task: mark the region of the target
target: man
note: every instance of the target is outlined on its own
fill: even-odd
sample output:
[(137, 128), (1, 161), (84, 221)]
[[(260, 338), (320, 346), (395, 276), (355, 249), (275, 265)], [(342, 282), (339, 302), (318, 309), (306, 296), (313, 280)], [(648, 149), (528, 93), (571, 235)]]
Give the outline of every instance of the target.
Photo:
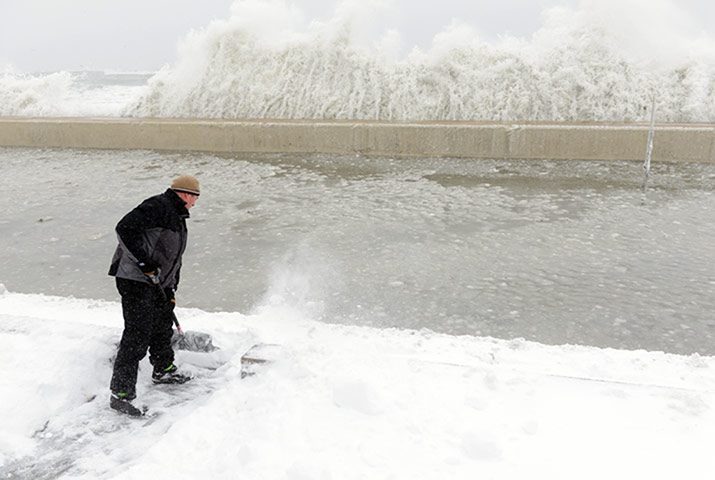
[(152, 379), (155, 384), (182, 384), (191, 378), (180, 373), (174, 363), (174, 353), (172, 347), (174, 295), (178, 284), (183, 255), (187, 241), (186, 220), (200, 193), (198, 179), (189, 175), (181, 175), (173, 181), (171, 187), (161, 194), (148, 198), (121, 219), (116, 228), (119, 243), (112, 259), (109, 275), (116, 277), (116, 286), (121, 296), (124, 322), (124, 329), (114, 366), (110, 387), (111, 391), (110, 407), (120, 412), (133, 416), (141, 416), (145, 413), (131, 403), (136, 397), (136, 385), (139, 362), (145, 357), (148, 348), (153, 369)]

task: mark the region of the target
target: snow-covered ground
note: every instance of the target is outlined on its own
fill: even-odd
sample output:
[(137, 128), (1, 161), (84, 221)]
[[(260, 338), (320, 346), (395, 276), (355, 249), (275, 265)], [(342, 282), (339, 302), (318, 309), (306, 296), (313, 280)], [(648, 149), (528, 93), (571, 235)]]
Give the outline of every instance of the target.
[[(249, 315), (176, 309), (185, 329), (210, 333), (220, 350), (210, 353), (177, 351), (178, 362), (198, 377), (185, 386), (151, 386), (149, 365), (143, 362), (138, 387), (139, 401), (148, 405), (156, 415), (142, 421), (124, 417), (107, 408), (112, 359), (122, 326), (120, 304), (103, 301), (11, 293), (0, 285), (0, 429), (0, 478), (253, 479), (560, 479), (711, 478), (715, 465), (712, 447), (715, 436), (715, 365), (714, 358), (575, 346), (549, 346), (523, 341), (437, 334), (430, 332), (321, 324), (275, 303)], [(281, 344), (279, 359), (252, 376), (241, 379), (241, 356), (255, 343)]]

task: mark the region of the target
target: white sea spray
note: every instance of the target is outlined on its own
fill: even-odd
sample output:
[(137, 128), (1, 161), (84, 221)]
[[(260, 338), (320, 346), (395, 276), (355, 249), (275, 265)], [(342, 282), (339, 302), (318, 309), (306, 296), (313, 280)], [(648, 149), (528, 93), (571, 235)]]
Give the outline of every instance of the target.
[(529, 40), (510, 38), (491, 43), (481, 40), (476, 31), (458, 19), (435, 37), (428, 52), (414, 48), (406, 57), (397, 59), (391, 50), (399, 41), (396, 31), (386, 32), (386, 40), (369, 49), (357, 42), (355, 21), (341, 9), (329, 22), (301, 25), (300, 15), (279, 1), (260, 3), (248, 1), (235, 3), (231, 19), (211, 23), (205, 30), (191, 33), (184, 41), (177, 66), (165, 68), (150, 80), (148, 94), (127, 108), (126, 115), (172, 117), (408, 120), (585, 121), (647, 121), (650, 96), (657, 92), (659, 103), (659, 121), (682, 122), (706, 122), (715, 120), (715, 68), (710, 55), (699, 55), (691, 47), (694, 43), (683, 41), (667, 50), (648, 53), (648, 45), (668, 32), (640, 29), (632, 43), (588, 5), (577, 11), (557, 9), (550, 12), (543, 27)]
[(286, 0), (236, 0), (229, 18), (213, 21), (202, 29), (188, 32), (179, 43), (177, 59), (149, 78), (130, 85), (109, 72), (99, 85), (91, 72), (20, 73), (8, 70), (0, 74), (0, 116), (107, 116), (212, 118), (345, 119), (415, 121), (587, 121), (648, 122), (651, 97), (658, 96), (658, 122), (715, 122), (715, 40), (702, 31), (699, 22), (672, 0), (580, 1), (577, 7), (555, 7), (541, 11), (541, 26), (531, 36), (492, 38), (484, 35), (484, 21), (477, 7), (463, 10), (444, 28), (419, 32), (432, 42), (414, 44), (412, 6), (405, 0), (344, 0), (331, 12), (309, 12)]
[(66, 72), (60, 72), (41, 75), (29, 75), (16, 72), (7, 69), (0, 77), (0, 116), (53, 116), (62, 112), (64, 102), (73, 83), (72, 75)]

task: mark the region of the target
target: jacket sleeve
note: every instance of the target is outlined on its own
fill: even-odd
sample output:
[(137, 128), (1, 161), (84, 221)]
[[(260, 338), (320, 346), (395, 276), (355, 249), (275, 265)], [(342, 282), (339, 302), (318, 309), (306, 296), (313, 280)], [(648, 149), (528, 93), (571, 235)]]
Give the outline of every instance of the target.
[(138, 206), (123, 217), (117, 225), (116, 232), (123, 246), (140, 262), (147, 262), (151, 261), (150, 252), (145, 251), (144, 232), (149, 229), (154, 228), (159, 224), (158, 214), (158, 209), (156, 205), (151, 205), (151, 201), (147, 200)]

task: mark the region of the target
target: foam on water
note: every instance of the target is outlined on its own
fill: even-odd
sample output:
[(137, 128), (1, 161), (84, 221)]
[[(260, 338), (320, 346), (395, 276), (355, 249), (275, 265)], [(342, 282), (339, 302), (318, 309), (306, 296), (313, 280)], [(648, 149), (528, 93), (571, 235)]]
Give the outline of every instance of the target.
[(190, 216), (190, 243), (185, 255), (177, 298), (180, 306), (215, 311), (264, 312), (265, 308), (290, 310), (292, 315), (329, 322), (389, 328), (428, 329), (452, 335), (483, 335), (509, 339), (520, 337), (545, 343), (569, 343), (711, 355), (715, 350), (713, 279), (715, 225), (711, 220), (715, 204), (715, 164), (654, 164), (646, 202), (641, 191), (642, 165), (620, 162), (419, 159), (400, 160), (354, 156), (240, 154), (223, 156), (183, 152), (0, 149), (0, 164), (8, 181), (0, 201), (0, 280), (9, 291), (117, 300), (115, 284), (106, 274), (116, 244), (115, 223), (143, 198), (165, 190), (167, 179), (188, 171), (202, 179), (202, 197)]
[(86, 95), (78, 102), (76, 92), (81, 89), (77, 79), (65, 73), (30, 78), (7, 72), (0, 80), (0, 115), (114, 115), (168, 117), (418, 120), (565, 121), (647, 121), (651, 96), (658, 95), (658, 122), (715, 122), (715, 40), (697, 30), (697, 23), (669, 0), (650, 2), (581, 1), (577, 9), (561, 7), (543, 11), (543, 25), (529, 38), (504, 37), (488, 42), (480, 33), (479, 26), (457, 19), (434, 37), (428, 48), (406, 47), (403, 33), (386, 22), (387, 13), (403, 7), (401, 0), (386, 2), (342, 2), (327, 20), (312, 19), (288, 0), (246, 0), (234, 2), (230, 18), (212, 22), (202, 30), (189, 32), (180, 45), (177, 62), (159, 71), (142, 90), (102, 91), (116, 100), (89, 107)]

